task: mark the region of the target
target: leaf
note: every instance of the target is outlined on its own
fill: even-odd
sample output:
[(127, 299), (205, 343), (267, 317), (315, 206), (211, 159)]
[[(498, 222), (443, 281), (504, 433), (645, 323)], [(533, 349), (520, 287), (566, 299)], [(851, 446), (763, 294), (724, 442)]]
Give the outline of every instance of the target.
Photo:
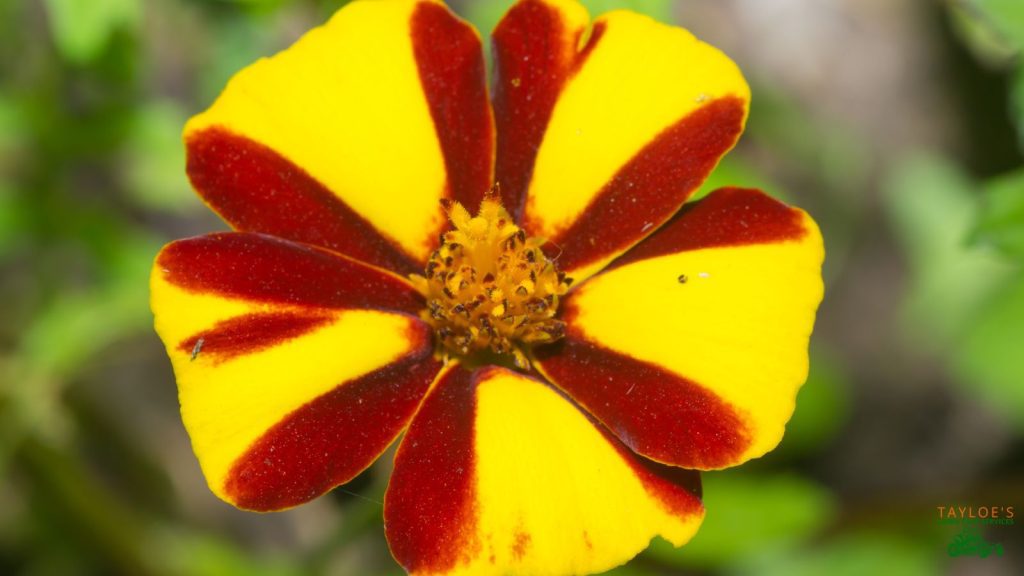
[(64, 291), (36, 318), (22, 336), (20, 356), (32, 369), (57, 379), (67, 378), (103, 349), (128, 334), (146, 329), (151, 321), (147, 291), (149, 274), (153, 255), (159, 250), (159, 243), (149, 238), (125, 235), (116, 253), (110, 255), (109, 276), (98, 285), (82, 292)]
[(65, 59), (76, 64), (84, 64), (90, 62), (99, 56), (106, 47), (112, 35), (121, 28), (136, 27), (141, 19), (141, 3), (137, 0), (45, 0), (49, 14), (50, 28), (58, 50)]
[(974, 242), (993, 246), (1008, 256), (1024, 263), (1024, 169), (993, 180), (986, 184), (977, 225), (972, 236)]
[(946, 2), (950, 14), (949, 21), (954, 33), (978, 60), (990, 67), (1002, 68), (1008, 65), (1012, 61), (1017, 49), (1013, 43), (999, 30), (992, 25), (991, 16), (971, 4), (972, 0)]
[(593, 18), (610, 11), (621, 9), (629, 10), (646, 15), (662, 23), (672, 24), (675, 20), (672, 0), (581, 0), (582, 4), (586, 7)]
[(703, 524), (694, 539), (678, 551), (665, 541), (657, 540), (647, 552), (654, 558), (673, 565), (688, 567), (716, 567), (771, 550), (795, 546), (811, 537), (831, 521), (835, 512), (834, 497), (826, 489), (802, 477), (791, 475), (757, 475), (749, 473), (711, 472), (703, 475), (704, 487), (704, 502), (708, 512)]
[(792, 551), (781, 555), (767, 555), (747, 563), (736, 572), (741, 575), (774, 576), (817, 576), (825, 573), (831, 576), (859, 576), (865, 574), (891, 574), (903, 576), (928, 576), (941, 573), (939, 561), (943, 554), (929, 545), (902, 535), (873, 532), (864, 532), (843, 535), (811, 550)]
[(775, 454), (782, 456), (800, 455), (815, 452), (830, 442), (845, 423), (847, 412), (847, 394), (849, 386), (843, 369), (833, 355), (812, 348), (811, 356), (810, 371), (807, 381), (799, 391), (795, 412), (786, 426), (785, 436)]
[(202, 206), (197, 197), (192, 193), (185, 172), (185, 153), (180, 134), (186, 120), (186, 114), (179, 106), (171, 102), (158, 102), (148, 104), (136, 111), (122, 157), (126, 189), (133, 199), (142, 206), (151, 209), (178, 212)]
[(1019, 50), (1024, 47), (1024, 4), (1019, 0), (973, 0), (974, 5), (990, 26), (994, 29), (1007, 41)]
[[(592, 20), (607, 12), (618, 9), (629, 10), (647, 15), (662, 23), (670, 24), (674, 22), (673, 5), (672, 0), (582, 0), (581, 3), (587, 8)], [(509, 8), (514, 4), (516, 0), (490, 0), (485, 2), (480, 1), (464, 3), (460, 14), (474, 26), (484, 38), (488, 37)]]
[(953, 362), (954, 371), (961, 382), (969, 389), (977, 391), (993, 409), (1004, 415), (1016, 425), (1024, 429), (1024, 362), (1021, 357), (1021, 351), (1024, 344), (1024, 273), (1009, 282), (989, 300), (979, 312), (973, 324), (969, 327), (961, 344), (955, 348)]
[(167, 562), (172, 569), (171, 573), (198, 576), (299, 576), (302, 572), (283, 557), (256, 557), (249, 551), (241, 550), (230, 542), (217, 537), (204, 535), (197, 533), (171, 533), (160, 547)]
[(978, 213), (974, 184), (954, 165), (939, 157), (921, 156), (900, 163), (884, 184), (884, 206), (909, 263), (911, 275), (909, 292), (903, 304), (902, 319), (909, 336), (926, 347), (940, 351), (948, 349), (972, 318), (977, 308), (1014, 268), (996, 253), (984, 247), (970, 246), (967, 241)]
[(695, 201), (720, 188), (726, 187), (758, 188), (778, 200), (785, 201), (784, 195), (778, 187), (769, 181), (766, 177), (736, 154), (732, 154), (724, 157), (701, 186), (689, 200)]
[(7, 187), (5, 183), (0, 183), (0, 258), (4, 257), (11, 250), (16, 246), (25, 227), (24, 221), (26, 218), (22, 204), (21, 199), (17, 197), (14, 189)]

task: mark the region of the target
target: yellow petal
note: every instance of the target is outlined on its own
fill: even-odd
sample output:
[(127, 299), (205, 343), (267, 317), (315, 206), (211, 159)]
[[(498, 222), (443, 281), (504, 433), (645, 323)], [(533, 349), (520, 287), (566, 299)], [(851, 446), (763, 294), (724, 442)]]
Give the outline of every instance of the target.
[[(661, 24), (635, 13), (620, 10), (600, 17), (587, 32), (583, 27), (584, 12), (575, 2), (530, 0), (516, 5), (496, 30), (496, 116), (499, 133), (499, 177), (513, 181), (504, 201), (514, 210), (518, 207), (516, 187), (527, 189), (522, 223), (531, 235), (547, 238), (561, 251), (561, 267), (578, 281), (592, 274), (669, 219), (734, 144), (745, 123), (750, 89), (731, 59), (683, 29)], [(517, 171), (533, 176), (527, 186), (520, 186)]]
[(664, 463), (699, 469), (724, 468), (762, 455), (778, 444), (794, 408), (796, 393), (806, 379), (808, 342), (823, 289), (820, 270), (824, 252), (819, 229), (805, 213), (777, 202), (754, 190), (725, 189), (687, 207), (677, 218), (598, 276), (591, 278), (567, 298), (563, 316), (569, 326), (566, 342), (537, 351), (539, 369), (639, 453)]
[[(438, 200), (448, 196), (472, 205), (492, 185), (493, 131), (479, 38), (470, 26), (455, 17), (440, 2), (404, 0), (387, 2), (355, 1), (339, 11), (328, 23), (307, 33), (289, 49), (238, 72), (211, 108), (190, 120), (185, 131), (191, 180), (205, 200), (236, 228), (316, 243), (341, 251), (360, 250), (358, 235), (337, 229), (331, 218), (340, 216), (360, 231), (366, 223), (385, 240), (418, 261), (424, 261), (445, 219)], [(259, 173), (261, 163), (246, 162), (254, 156), (265, 157), (273, 153), (275, 169)], [(386, 266), (400, 260), (390, 256), (371, 263)]]
[(703, 517), (697, 473), (640, 460), (549, 385), (516, 372), (490, 367), (472, 374), (457, 367), (444, 374), (433, 387), (400, 446), (385, 503), (386, 530), (394, 557), (413, 574), (576, 574), (601, 572), (623, 563), (645, 548), (654, 536), (661, 535), (677, 546), (691, 539)]
[(415, 305), (415, 292), (405, 282), (384, 272), (325, 251), (262, 236), (246, 234), (219, 234), (171, 243), (158, 255), (151, 278), (151, 300), (157, 332), (165, 343), (177, 380), (183, 420), (211, 491), (238, 507), (266, 511), (296, 506), (352, 478), (374, 460), (404, 428), (440, 366), (433, 358), (430, 328), (404, 310)]

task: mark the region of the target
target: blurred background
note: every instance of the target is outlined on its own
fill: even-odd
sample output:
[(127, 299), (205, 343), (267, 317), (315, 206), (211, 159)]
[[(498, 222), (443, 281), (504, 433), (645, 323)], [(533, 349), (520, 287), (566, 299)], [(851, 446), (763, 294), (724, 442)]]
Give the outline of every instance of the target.
[[(826, 293), (812, 346), (812, 370), (781, 448), (737, 471), (705, 474), (707, 521), (692, 543), (677, 552), (660, 542), (615, 575), (706, 574), (1024, 574), (1024, 86), (1024, 2), (1017, 0), (597, 0), (586, 2), (594, 15), (621, 6), (681, 24), (731, 55), (746, 73), (755, 93), (747, 134), (705, 188), (728, 184), (757, 186), (808, 210), (821, 225), (827, 242)], [(163, 242), (225, 228), (193, 195), (184, 174), (180, 131), (186, 118), (209, 105), (232, 73), (257, 58), (281, 50), (344, 3), (324, 0), (0, 0), (0, 575), (198, 575), (401, 574), (387, 551), (380, 518), (388, 458), (346, 487), (299, 509), (269, 516), (240, 512), (217, 500), (205, 486), (178, 414), (175, 383), (148, 309), (148, 274), (152, 259)], [(1019, 525), (986, 527), (981, 536), (1003, 548), (1003, 555), (951, 557), (947, 548), (961, 528), (939, 524), (937, 506), (1016, 506)], [(486, 32), (496, 23), (509, 1), (452, 1), (454, 9)]]

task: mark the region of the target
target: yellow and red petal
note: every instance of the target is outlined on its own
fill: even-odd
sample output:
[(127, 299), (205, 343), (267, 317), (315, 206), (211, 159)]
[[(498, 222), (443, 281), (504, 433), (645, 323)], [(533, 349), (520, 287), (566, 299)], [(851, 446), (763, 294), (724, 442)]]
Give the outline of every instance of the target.
[(210, 109), (190, 120), (185, 130), (189, 177), (204, 200), (237, 230), (265, 233), (322, 246), (403, 273), (414, 271), (427, 255), (446, 222), (438, 200), (449, 197), (474, 207), (492, 183), (494, 138), (480, 39), (471, 27), (451, 14), (442, 3), (425, 0), (403, 0), (391, 2), (355, 1), (341, 10), (326, 24), (309, 32), (289, 49), (238, 72)]
[(257, 234), (227, 232), (170, 243), (156, 259), (151, 280), (151, 299), (156, 329), (165, 344), (177, 378), (183, 419), (212, 492), (240, 508), (264, 511), (287, 508), (309, 500), (349, 480), (368, 466), (403, 430), (441, 366), (433, 357), (431, 329), (412, 314), (422, 305), (413, 288), (401, 278), (333, 252)]
[(493, 101), (497, 138), (496, 179), (499, 183), (504, 206), (518, 219), (521, 215), (537, 152), (561, 90), (583, 58), (577, 49), (588, 25), (589, 17), (585, 9), (575, 1), (539, 0), (526, 0), (515, 3), (492, 33), (495, 79)]
[(385, 500), (385, 527), (390, 547), (397, 560), (412, 574), (568, 574), (601, 572), (623, 563), (645, 548), (653, 537), (660, 534), (678, 547), (694, 535), (703, 517), (698, 473), (657, 464), (637, 457), (554, 388), (528, 376), (493, 366), (471, 373), (456, 366), (444, 372), (432, 388), (400, 445)]
[(516, 5), (494, 31), (496, 61), (495, 114), (498, 133), (498, 177), (507, 207), (521, 207), (521, 220), (529, 234), (549, 239), (563, 269), (577, 279), (588, 277), (669, 219), (738, 139), (748, 114), (749, 88), (735, 64), (716, 49), (695, 39), (690, 33), (630, 12), (618, 11), (603, 15), (588, 30), (585, 11), (575, 2), (564, 0), (527, 0)]
[(781, 439), (808, 369), (807, 346), (823, 291), (820, 273), (824, 252), (820, 231), (806, 213), (778, 202), (756, 190), (722, 189), (686, 207), (667, 225), (571, 294), (565, 301), (562, 318), (569, 324), (565, 341), (536, 351), (538, 369), (589, 411), (635, 452), (663, 463), (697, 469), (714, 469), (732, 466), (770, 451)]

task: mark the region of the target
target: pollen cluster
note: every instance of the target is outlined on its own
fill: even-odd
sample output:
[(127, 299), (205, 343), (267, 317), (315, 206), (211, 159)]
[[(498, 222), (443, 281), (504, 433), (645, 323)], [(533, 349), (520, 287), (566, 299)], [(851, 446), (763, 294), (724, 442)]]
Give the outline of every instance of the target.
[(566, 293), (571, 282), (542, 251), (543, 240), (528, 236), (514, 222), (495, 196), (490, 195), (482, 201), (478, 215), (474, 217), (460, 203), (450, 202), (444, 204), (453, 228), (441, 236), (440, 245), (431, 255), (423, 276), (411, 275), (414, 285), (425, 297), (428, 306), (420, 315), (434, 327), (438, 341), (445, 355), (464, 357), (479, 351), (490, 351), (499, 355), (510, 355), (516, 367), (527, 369), (530, 364), (525, 352), (529, 345), (555, 341), (564, 335), (565, 323), (555, 318), (560, 297)]

